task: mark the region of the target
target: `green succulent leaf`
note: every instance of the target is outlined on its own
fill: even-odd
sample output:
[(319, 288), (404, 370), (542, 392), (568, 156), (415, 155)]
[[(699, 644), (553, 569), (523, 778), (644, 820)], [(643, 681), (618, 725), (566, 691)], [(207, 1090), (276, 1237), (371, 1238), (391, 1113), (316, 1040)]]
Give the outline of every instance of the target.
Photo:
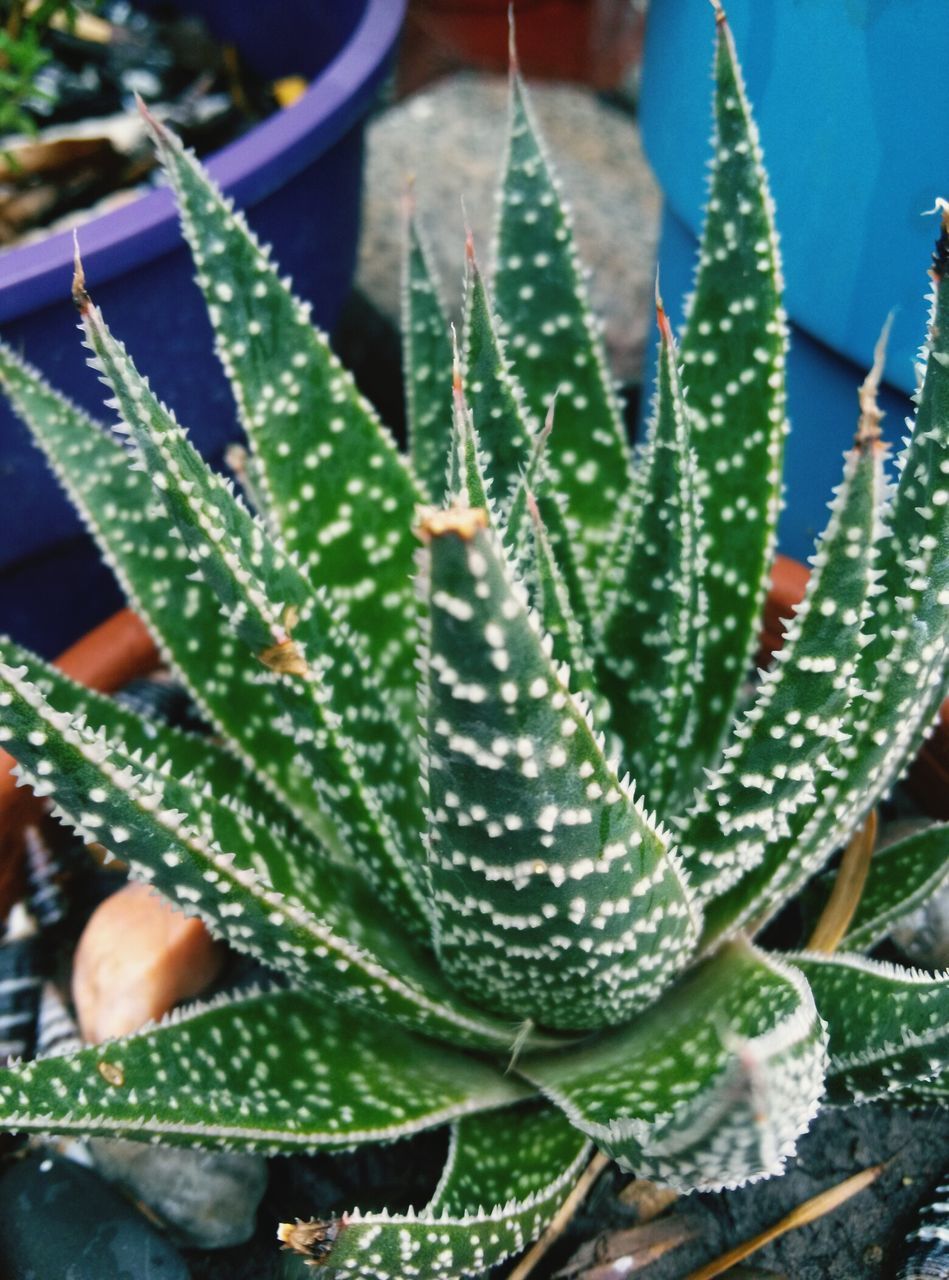
[(552, 642), (542, 634), (483, 511), (455, 510), (433, 516), (422, 528), (428, 544), (422, 580), (431, 617), (427, 657), (426, 724), (430, 823), (428, 836), (436, 946), (442, 966), (463, 991), (509, 1014), (556, 1027), (584, 1028), (622, 1020), (653, 1001), (687, 959), (697, 935), (690, 894), (666, 835), (608, 761), (582, 700), (571, 691), (568, 673), (551, 659)]
[(7, 346), (0, 344), (0, 383), (47, 456), (57, 476), (90, 529), (131, 604), (148, 625), (170, 663), (205, 716), (264, 787), (273, 791), (309, 824), (317, 820), (312, 782), (292, 769), (288, 739), (266, 706), (267, 686), (277, 680), (258, 664), (243, 661), (243, 648), (220, 623), (220, 605), (207, 583), (188, 576), (190, 560), (146, 473), (130, 468), (128, 451), (79, 408), (53, 390), (36, 369), (23, 362)]
[(463, 336), (463, 379), (466, 396), (482, 446), (487, 455), (494, 496), (500, 502), (506, 504), (530, 455), (534, 428), (524, 402), (520, 384), (513, 378), (503, 345), (497, 332), (485, 284), (475, 257), (473, 243), (469, 233), (466, 258), (467, 263)]
[(343, 1149), (369, 1142), (388, 1141), (488, 1108), (505, 1106), (525, 1096), (528, 1089), (483, 1061), (374, 1020), (362, 1018), (312, 992), (268, 989), (186, 1008), (142, 1032), (63, 1056), (22, 1063), (0, 1073), (0, 1124), (9, 1131), (124, 1137), (173, 1144), (279, 1153), (294, 1150)]
[[(841, 727), (843, 735), (830, 751), (817, 793), (795, 813), (787, 836), (770, 842), (764, 863), (709, 910), (707, 922), (711, 936), (752, 919), (765, 923), (847, 839), (908, 766), (931, 725), (949, 682), (949, 523), (946, 476), (949, 471), (949, 284), (938, 274), (928, 337), (925, 375), (914, 431), (899, 461), (901, 472), (900, 487), (883, 519), (890, 531), (880, 539), (872, 613), (862, 623), (863, 641), (854, 678), (854, 696)], [(897, 542), (896, 528), (913, 531)]]
[(553, 396), (559, 392), (556, 428), (548, 445), (552, 479), (565, 501), (566, 515), (578, 562), (591, 586), (598, 576), (602, 554), (630, 474), (630, 458), (621, 417), (596, 324), (587, 304), (581, 268), (575, 249), (570, 218), (541, 145), (524, 85), (516, 70), (512, 72), (508, 152), (500, 192), (493, 292), (502, 337), (531, 414), (542, 422)]
[(298, 824), (292, 812), (281, 805), (243, 765), (241, 761), (208, 737), (189, 733), (139, 712), (109, 696), (95, 692), (71, 679), (56, 667), (4, 636), (0, 636), (0, 651), (7, 666), (24, 669), (26, 678), (57, 711), (67, 713), (75, 719), (81, 717), (90, 729), (122, 743), (130, 758), (150, 756), (156, 758), (156, 772), (165, 771), (178, 778), (188, 776), (195, 790), (207, 788), (214, 794), (250, 807), (270, 822), (295, 829), (295, 839), (312, 842), (313, 834)]
[(115, 405), (143, 463), (190, 553), (195, 568), (217, 595), (225, 621), (250, 650), (250, 656), (276, 676), (272, 689), (275, 713), (282, 719), (294, 764), (306, 771), (339, 847), (349, 850), (370, 875), (384, 899), (417, 934), (426, 934), (427, 909), (420, 887), (421, 873), (413, 836), (421, 822), (415, 755), (372, 675), (355, 635), (337, 620), (327, 596), (310, 588), (295, 562), (234, 493), (228, 482), (208, 469), (173, 416), (153, 394), (120, 343), (116, 342), (80, 284), (81, 315), (93, 358), (115, 394)]
[(245, 222), (175, 135), (147, 117), (177, 199), (184, 231), (196, 263), (198, 281), (205, 294), (219, 354), (233, 390), (241, 423), (252, 443), (262, 497), (288, 551), (299, 557), (300, 569), (314, 585), (329, 591), (337, 616), (358, 635), (395, 705), (410, 719), (414, 682), (412, 668), (415, 646), (414, 604), (409, 579), (414, 549), (410, 521), (420, 493), (391, 436), (331, 350), (327, 338), (311, 325), (308, 307), (297, 299)]
[(646, 476), (633, 527), (628, 530), (627, 558), (613, 590), (613, 608), (604, 632), (602, 685), (614, 710), (610, 725), (621, 737), (630, 771), (652, 803), (671, 813), (689, 793), (694, 770), (692, 737), (696, 727), (697, 690), (701, 687), (700, 644), (705, 625), (703, 516), (698, 497), (690, 413), (679, 380), (674, 339), (661, 302), (657, 299), (660, 346), (656, 408), (645, 457)]
[(876, 563), (885, 488), (880, 441), (867, 434), (847, 456), (844, 478), (832, 505), (829, 523), (819, 544), (805, 597), (788, 627), (785, 643), (772, 669), (763, 675), (755, 703), (735, 725), (733, 738), (690, 818), (684, 842), (686, 860), (702, 897), (716, 899), (708, 905), (709, 937), (717, 937), (725, 927), (735, 929), (760, 912), (762, 893), (772, 894), (776, 883), (792, 878), (814, 853), (805, 843), (786, 849), (783, 843), (798, 812), (806, 813), (833, 778), (832, 752), (845, 740), (853, 700), (859, 693), (854, 677), (865, 637), (862, 629), (878, 589)]
[(771, 200), (756, 127), (747, 98), (730, 30), (720, 9), (717, 14), (714, 105), (715, 125), (710, 192), (695, 287), (681, 341), (683, 379), (692, 415), (708, 554), (703, 577), (709, 617), (703, 635), (704, 690), (695, 737), (697, 763), (709, 763), (717, 756), (757, 642), (760, 616), (768, 581), (779, 505), (785, 419), (786, 323), (781, 301), (783, 282)]
[(519, 1071), (620, 1165), (683, 1190), (724, 1187), (778, 1172), (816, 1112), (823, 1085), (826, 1037), (802, 974), (741, 942), (727, 945), (626, 1028), (611, 1031), (564, 1054), (530, 1057), (519, 1064)]
[(911, 1101), (926, 1094), (927, 1089), (944, 1094), (949, 1074), (949, 973), (931, 974), (844, 954), (829, 956), (803, 953), (788, 959), (807, 976), (820, 1015), (828, 1025), (829, 1045), (827, 1085), (829, 1099), (838, 1103), (870, 1101), (879, 1097)]
[(534, 582), (533, 603), (543, 632), (552, 639), (551, 656), (555, 663), (564, 665), (570, 670), (573, 689), (588, 701), (596, 714), (606, 709), (596, 684), (593, 657), (582, 623), (574, 611), (567, 579), (563, 572), (536, 499), (529, 494), (528, 508), (533, 534), (533, 570)]
[(445, 462), (451, 447), (451, 402), (448, 379), (451, 357), (448, 326), (440, 294), (440, 284), (429, 252), (408, 197), (402, 275), (402, 337), (406, 403), (410, 452), (413, 467), (424, 490), (433, 501), (440, 501), (444, 490)]
[(871, 947), (888, 935), (894, 925), (932, 898), (949, 880), (949, 822), (927, 827), (876, 851), (873, 855), (860, 900), (842, 944), (849, 951), (862, 951)]
[(530, 1105), (465, 1117), (454, 1123), (448, 1160), (437, 1192), (425, 1210), (404, 1216), (352, 1213), (328, 1227), (333, 1242), (320, 1261), (320, 1272), (329, 1280), (357, 1275), (363, 1280), (397, 1280), (412, 1275), (448, 1280), (483, 1275), (486, 1270), (519, 1252), (541, 1233), (568, 1194), (589, 1156), (591, 1145), (552, 1108)]
[(454, 1042), (509, 1052), (518, 1038), (517, 1028), (465, 1004), (425, 953), (415, 949), (405, 934), (391, 930), (391, 912), (352, 870), (328, 866), (318, 845), (293, 846), (289, 833), (264, 821), (242, 806), (158, 771), (158, 761), (137, 759), (66, 712), (55, 711), (17, 669), (4, 664), (0, 653), (0, 741), (16, 755), (21, 777), (38, 795), (51, 797), (55, 813), (87, 840), (96, 840), (128, 862), (131, 874), (163, 891), (178, 909), (201, 918), (215, 935), (290, 976), (357, 1007)]

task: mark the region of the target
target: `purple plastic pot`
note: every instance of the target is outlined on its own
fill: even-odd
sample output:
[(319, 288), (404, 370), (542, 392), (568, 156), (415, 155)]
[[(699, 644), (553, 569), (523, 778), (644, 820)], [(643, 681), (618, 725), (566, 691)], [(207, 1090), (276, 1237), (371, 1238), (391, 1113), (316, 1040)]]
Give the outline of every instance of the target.
[[(296, 105), (272, 117), (210, 159), (209, 170), (243, 210), (301, 296), (311, 301), (315, 323), (331, 329), (351, 284), (358, 236), (363, 123), (383, 75), (403, 18), (406, 0), (349, 0), (331, 5), (307, 0), (271, 0), (265, 5), (235, 3), (231, 0), (182, 0), (181, 8), (201, 13), (220, 39), (236, 44), (251, 67), (266, 78), (298, 73), (313, 81)], [(220, 463), (224, 448), (240, 435), (229, 390), (213, 351), (212, 336), (169, 191), (155, 190), (127, 206), (86, 223), (78, 232), (87, 279), (111, 326), (211, 463)], [(3, 401), (0, 405), (0, 630), (48, 655), (59, 651), (122, 604), (120, 594), (28, 433)], [(98, 416), (104, 416), (102, 386), (86, 366), (70, 298), (72, 235), (64, 233), (0, 256), (0, 334), (61, 389)]]

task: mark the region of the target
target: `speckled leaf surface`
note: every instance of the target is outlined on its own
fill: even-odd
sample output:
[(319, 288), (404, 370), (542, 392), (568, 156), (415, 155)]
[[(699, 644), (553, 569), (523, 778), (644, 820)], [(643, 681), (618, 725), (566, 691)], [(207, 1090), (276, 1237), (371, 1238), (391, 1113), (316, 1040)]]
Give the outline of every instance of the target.
[(604, 708), (596, 680), (592, 650), (588, 647), (582, 623), (574, 610), (567, 579), (563, 572), (538, 503), (531, 494), (528, 504), (533, 540), (533, 602), (542, 630), (552, 641), (551, 657), (570, 671), (571, 686), (597, 712)]
[(527, 407), (542, 422), (552, 397), (558, 393), (556, 426), (549, 445), (550, 464), (556, 486), (564, 496), (577, 558), (592, 583), (598, 574), (601, 554), (629, 477), (629, 454), (619, 410), (597, 326), (588, 306), (570, 218), (541, 145), (522, 79), (514, 72), (511, 81), (509, 141), (497, 223), (493, 295), (508, 355), (525, 394)]
[(392, 438), (319, 331), (310, 323), (309, 308), (296, 298), (239, 213), (235, 213), (203, 169), (170, 132), (153, 123), (153, 133), (176, 197), (216, 336), (217, 349), (234, 391), (239, 417), (253, 448), (263, 500), (289, 551), (296, 554), (309, 581), (330, 591), (338, 617), (359, 635), (397, 706), (408, 715), (413, 686), (411, 667), (415, 644), (413, 600), (409, 581), (413, 551), (410, 520), (420, 493)]
[(929, 826), (874, 852), (860, 900), (842, 944), (849, 951), (866, 950), (884, 938), (896, 923), (925, 903), (949, 881), (949, 823)]
[(131, 469), (128, 451), (86, 414), (53, 390), (37, 372), (0, 343), (0, 381), (16, 409), (46, 453), (58, 477), (89, 528), (133, 607), (148, 625), (166, 660), (172, 665), (211, 724), (229, 741), (248, 769), (282, 797), (298, 813), (312, 821), (316, 804), (311, 780), (300, 777), (289, 758), (286, 736), (267, 708), (270, 687), (277, 678), (245, 655), (244, 647), (220, 624), (220, 606), (207, 584), (190, 576), (189, 556), (144, 472)]
[(0, 1072), (0, 1124), (10, 1131), (127, 1137), (137, 1140), (274, 1153), (295, 1150), (341, 1149), (373, 1141), (388, 1141), (487, 1108), (503, 1106), (524, 1096), (526, 1088), (477, 1059), (328, 1003), (317, 994), (276, 989), (191, 1007), (142, 1032), (68, 1055), (24, 1063)]
[(196, 791), (209, 786), (212, 793), (248, 805), (267, 819), (286, 828), (294, 827), (299, 838), (313, 840), (312, 833), (298, 825), (292, 812), (280, 804), (237, 759), (208, 736), (199, 736), (144, 715), (111, 697), (98, 693), (74, 681), (57, 668), (5, 636), (0, 635), (0, 650), (7, 665), (25, 669), (25, 679), (35, 686), (56, 711), (68, 713), (73, 718), (83, 717), (88, 728), (119, 739), (130, 756), (139, 753), (154, 757), (158, 770), (165, 769), (178, 779), (188, 776)]
[(701, 895), (715, 900), (707, 907), (710, 937), (738, 926), (759, 912), (762, 893), (774, 893), (775, 883), (793, 878), (814, 853), (805, 843), (785, 852), (783, 843), (798, 812), (807, 813), (833, 779), (832, 753), (847, 738), (854, 699), (859, 696), (855, 675), (864, 640), (863, 629), (877, 586), (876, 562), (885, 489), (880, 442), (867, 438), (848, 454), (842, 483), (832, 505), (830, 519), (817, 549), (807, 592), (788, 627), (785, 644), (770, 671), (764, 674), (754, 704), (737, 723), (721, 764), (711, 775), (684, 836), (685, 857)]
[(0, 741), (16, 754), (21, 776), (38, 795), (51, 797), (55, 812), (85, 839), (98, 841), (128, 862), (132, 877), (151, 883), (187, 914), (199, 915), (214, 934), (301, 983), (308, 983), (358, 1007), (460, 1043), (505, 1051), (514, 1046), (516, 1027), (480, 1012), (461, 1000), (426, 956), (391, 928), (391, 913), (354, 873), (320, 864), (316, 849), (294, 849), (283, 832), (242, 809), (155, 771), (65, 714), (53, 711), (19, 669), (0, 664)]
[(225, 481), (207, 468), (175, 419), (151, 391), (86, 295), (82, 303), (83, 324), (95, 361), (115, 395), (115, 405), (158, 494), (191, 555), (193, 565), (219, 598), (223, 619), (265, 668), (275, 673), (273, 714), (280, 719), (285, 733), (285, 752), (309, 776), (320, 807), (340, 847), (350, 850), (403, 921), (419, 935), (425, 932), (426, 909), (419, 885), (421, 873), (412, 836), (421, 822), (414, 753), (372, 675), (355, 636), (335, 618), (333, 606), (323, 594), (313, 591), (291, 557)]
[(572, 1126), (558, 1109), (538, 1100), (462, 1119), (453, 1124), (448, 1159), (428, 1210), (459, 1216), (477, 1213), (482, 1206), (505, 1204), (512, 1200), (523, 1202), (536, 1195), (544, 1193), (551, 1183), (551, 1174), (572, 1166), (592, 1148), (590, 1142)]
[(700, 645), (705, 626), (703, 517), (699, 501), (690, 414), (681, 388), (674, 337), (662, 306), (657, 300), (660, 346), (656, 406), (648, 441), (642, 495), (628, 541), (625, 563), (610, 593), (614, 605), (603, 636), (604, 664), (601, 681), (614, 711), (609, 725), (622, 739), (630, 772), (651, 802), (666, 812), (675, 812), (677, 803), (689, 795), (694, 772), (692, 739), (696, 726), (696, 693), (701, 686)]
[(781, 300), (783, 284), (770, 195), (757, 135), (728, 25), (719, 11), (715, 63), (715, 128), (710, 193), (700, 250), (696, 284), (682, 338), (683, 378), (695, 424), (694, 442), (697, 455), (708, 545), (705, 585), (708, 602), (708, 624), (704, 631), (705, 696), (695, 742), (700, 762), (709, 763), (717, 754), (757, 641), (759, 622), (770, 569), (779, 504), (785, 418), (785, 378), (786, 326)]
[(619, 1021), (651, 1002), (688, 958), (697, 930), (688, 892), (666, 834), (608, 762), (583, 702), (570, 690), (566, 673), (553, 662), (544, 638), (483, 511), (454, 511), (435, 516), (423, 530), (428, 542), (422, 579), (431, 614), (428, 653), (426, 725), (428, 743), (429, 843), (436, 946), (442, 966), (460, 988), (498, 1010), (553, 1026), (577, 1029)]
[(468, 242), (463, 336), (463, 380), (467, 399), (482, 446), (488, 456), (494, 499), (505, 505), (530, 455), (534, 430), (520, 384), (513, 379), (503, 345), (498, 335), (485, 283), (475, 257), (470, 236)]
[(444, 493), (446, 462), (449, 453), (451, 434), (451, 348), (447, 321), (431, 256), (416, 218), (410, 212), (406, 219), (402, 274), (402, 299), (401, 316), (403, 360), (410, 457), (419, 482), (432, 501), (440, 501)]
[(657, 1005), (629, 1025), (565, 1053), (523, 1060), (518, 1069), (602, 1149), (626, 1168), (684, 1190), (722, 1187), (778, 1172), (815, 1113), (822, 1090), (825, 1055), (824, 1033), (806, 983), (799, 973), (745, 944), (731, 944), (687, 977)]
[(949, 972), (931, 974), (844, 954), (829, 956), (803, 953), (789, 958), (808, 978), (819, 1013), (829, 1027), (828, 1097), (835, 1102), (870, 1101), (877, 1098), (908, 1099), (931, 1082), (935, 1091), (944, 1091), (949, 1070)]
[[(842, 845), (908, 766), (931, 725), (947, 686), (949, 659), (949, 463), (949, 284), (938, 276), (927, 346), (926, 371), (915, 428), (900, 459), (901, 481), (891, 505), (882, 514), (885, 529), (879, 545), (873, 613), (861, 625), (865, 634), (854, 679), (855, 695), (842, 727), (846, 736), (830, 752), (817, 797), (795, 813), (788, 836), (771, 841), (764, 864), (718, 902), (707, 920), (713, 931), (754, 918), (765, 922)], [(913, 530), (911, 534), (896, 536), (895, 529)]]
[[(525, 1248), (546, 1226), (571, 1189), (589, 1155), (591, 1145), (552, 1108), (530, 1106), (462, 1117), (453, 1127), (450, 1151), (443, 1176), (432, 1202), (418, 1214), (399, 1217), (382, 1214), (350, 1214), (334, 1226), (335, 1239), (317, 1274), (332, 1280), (357, 1277), (361, 1280), (401, 1280), (412, 1275), (444, 1280), (477, 1276)], [(301, 1265), (300, 1276), (312, 1274)]]

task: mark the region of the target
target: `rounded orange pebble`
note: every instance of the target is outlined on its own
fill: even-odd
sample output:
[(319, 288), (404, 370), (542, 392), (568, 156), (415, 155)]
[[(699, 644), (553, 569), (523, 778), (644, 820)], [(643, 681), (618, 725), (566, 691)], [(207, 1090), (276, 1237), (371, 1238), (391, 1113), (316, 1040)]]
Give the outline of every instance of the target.
[(91, 916), (79, 941), (73, 964), (72, 992), (81, 1034), (86, 1043), (94, 1043), (133, 1032), (149, 1021), (160, 1018), (181, 1001), (195, 996), (207, 988), (220, 972), (226, 952), (224, 944), (216, 942), (199, 919), (184, 916), (145, 884), (130, 883), (104, 901)]

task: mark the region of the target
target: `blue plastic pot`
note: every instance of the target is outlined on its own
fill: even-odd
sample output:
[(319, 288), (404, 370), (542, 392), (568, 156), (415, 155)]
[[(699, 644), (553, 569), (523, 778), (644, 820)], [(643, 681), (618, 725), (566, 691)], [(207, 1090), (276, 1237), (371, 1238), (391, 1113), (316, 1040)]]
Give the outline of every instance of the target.
[[(826, 518), (825, 504), (840, 475), (840, 455), (850, 441), (856, 421), (856, 389), (872, 359), (872, 349), (889, 310), (896, 308), (887, 361), (883, 400), (890, 439), (899, 440), (915, 381), (914, 362), (927, 316), (925, 272), (938, 228), (935, 219), (921, 216), (939, 195), (949, 196), (949, 100), (945, 92), (945, 71), (949, 63), (949, 13), (943, 0), (725, 0), (770, 174), (783, 253), (792, 343), (788, 371), (791, 435), (787, 444), (786, 501), (779, 532), (782, 551), (803, 559)], [(659, 254), (664, 299), (676, 303), (691, 287), (705, 196), (712, 117), (711, 53), (713, 17), (707, 0), (651, 0), (647, 22), (640, 113), (645, 148), (666, 197)]]
[[(404, 14), (406, 0), (268, 0), (267, 4), (236, 3), (232, 0), (183, 0), (182, 7), (202, 13), (220, 38), (236, 44), (251, 67), (268, 78), (297, 73), (313, 81), (302, 98), (211, 158), (209, 169), (242, 209), (303, 297), (312, 301), (315, 322), (330, 329), (352, 282), (358, 234), (363, 122), (381, 80)], [(202, 452), (215, 464), (239, 434), (230, 392), (213, 352), (212, 336), (169, 191), (158, 189), (130, 205), (86, 223), (79, 233), (86, 275), (97, 302), (162, 397), (175, 408)], [(57, 652), (121, 605), (121, 596), (28, 433), (3, 402), (0, 406), (0, 629), (47, 655)], [(103, 390), (86, 366), (70, 298), (72, 239), (69, 232), (0, 256), (0, 334), (47, 374), (53, 383), (96, 414), (102, 414)]]

